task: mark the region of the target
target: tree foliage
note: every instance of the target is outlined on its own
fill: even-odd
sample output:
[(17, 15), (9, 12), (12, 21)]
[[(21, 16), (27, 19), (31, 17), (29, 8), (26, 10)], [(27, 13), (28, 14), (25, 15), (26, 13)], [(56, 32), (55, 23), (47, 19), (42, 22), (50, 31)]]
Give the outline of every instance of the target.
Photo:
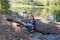
[[(30, 11), (37, 15), (37, 13), (40, 17), (43, 17), (48, 18), (48, 16), (52, 14), (56, 15), (57, 19), (56, 17), (57, 21), (60, 17), (60, 0), (16, 0), (18, 1), (12, 0), (14, 1), (14, 5), (13, 5), (12, 4), (11, 2), (11, 6), (12, 5), (11, 7), (12, 8), (12, 6), (13, 6), (14, 6), (16, 2), (17, 6), (21, 6), (18, 8), (19, 7), (13, 7), (14, 10), (21, 9), (18, 11), (22, 10), (25, 10)], [(0, 0), (0, 9), (3, 9), (4, 11), (9, 13), (10, 11), (13, 12), (11, 10), (9, 11), (10, 6), (9, 1), (12, 1), (10, 0)], [(21, 5), (17, 5), (19, 4), (23, 4)], [(23, 8), (22, 6), (23, 5)], [(37, 7), (36, 8), (36, 6), (37, 6)], [(39, 14), (40, 14), (41, 15), (39, 15)]]
[(7, 13), (9, 11), (10, 5), (8, 0), (0, 0), (1, 2), (1, 6), (2, 4), (1, 9), (3, 9), (3, 11), (5, 11)]

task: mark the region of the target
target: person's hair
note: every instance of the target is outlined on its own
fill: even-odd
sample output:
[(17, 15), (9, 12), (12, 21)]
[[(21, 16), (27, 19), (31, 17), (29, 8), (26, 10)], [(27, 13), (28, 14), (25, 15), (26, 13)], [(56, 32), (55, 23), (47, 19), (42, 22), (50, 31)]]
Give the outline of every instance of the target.
[(25, 13), (27, 13), (27, 11), (22, 12)]
[(32, 16), (34, 21), (34, 16), (32, 14), (31, 16), (31, 18)]

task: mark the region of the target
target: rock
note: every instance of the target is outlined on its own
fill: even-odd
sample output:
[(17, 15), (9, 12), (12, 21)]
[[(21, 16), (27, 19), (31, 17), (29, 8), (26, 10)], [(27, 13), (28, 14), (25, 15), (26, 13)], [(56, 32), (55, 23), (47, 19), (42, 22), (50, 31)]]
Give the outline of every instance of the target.
[(60, 40), (60, 36), (59, 35), (51, 34), (49, 35), (44, 35), (44, 38), (48, 40)]

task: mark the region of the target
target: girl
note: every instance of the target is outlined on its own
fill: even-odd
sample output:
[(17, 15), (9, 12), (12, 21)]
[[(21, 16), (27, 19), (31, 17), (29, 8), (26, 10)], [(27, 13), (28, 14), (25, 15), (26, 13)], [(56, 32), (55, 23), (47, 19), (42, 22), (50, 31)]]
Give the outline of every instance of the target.
[(32, 18), (30, 19), (34, 29), (35, 29), (36, 23), (35, 19), (33, 15), (29, 16)]

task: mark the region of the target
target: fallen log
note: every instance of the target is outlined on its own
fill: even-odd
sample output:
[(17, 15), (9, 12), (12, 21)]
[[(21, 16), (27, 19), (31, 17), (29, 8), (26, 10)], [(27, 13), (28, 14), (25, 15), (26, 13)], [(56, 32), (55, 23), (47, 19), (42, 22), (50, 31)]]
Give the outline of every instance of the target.
[[(36, 25), (34, 31), (44, 34), (50, 34), (50, 33), (52, 34), (53, 33), (53, 34), (60, 34), (60, 24), (56, 22), (53, 22), (48, 20), (49, 21), (48, 24), (47, 23), (44, 23), (41, 21), (41, 19), (35, 19), (36, 20)], [(25, 23), (29, 21), (29, 19), (21, 19), (21, 21), (16, 19), (13, 19), (13, 18), (7, 18), (8, 21), (15, 22), (20, 24), (23, 25), (24, 27), (27, 27), (25, 26), (26, 24), (24, 25), (23, 24), (24, 24), (23, 22), (25, 22)], [(22, 22), (22, 21), (24, 21)], [(47, 21), (46, 22), (47, 22)]]

